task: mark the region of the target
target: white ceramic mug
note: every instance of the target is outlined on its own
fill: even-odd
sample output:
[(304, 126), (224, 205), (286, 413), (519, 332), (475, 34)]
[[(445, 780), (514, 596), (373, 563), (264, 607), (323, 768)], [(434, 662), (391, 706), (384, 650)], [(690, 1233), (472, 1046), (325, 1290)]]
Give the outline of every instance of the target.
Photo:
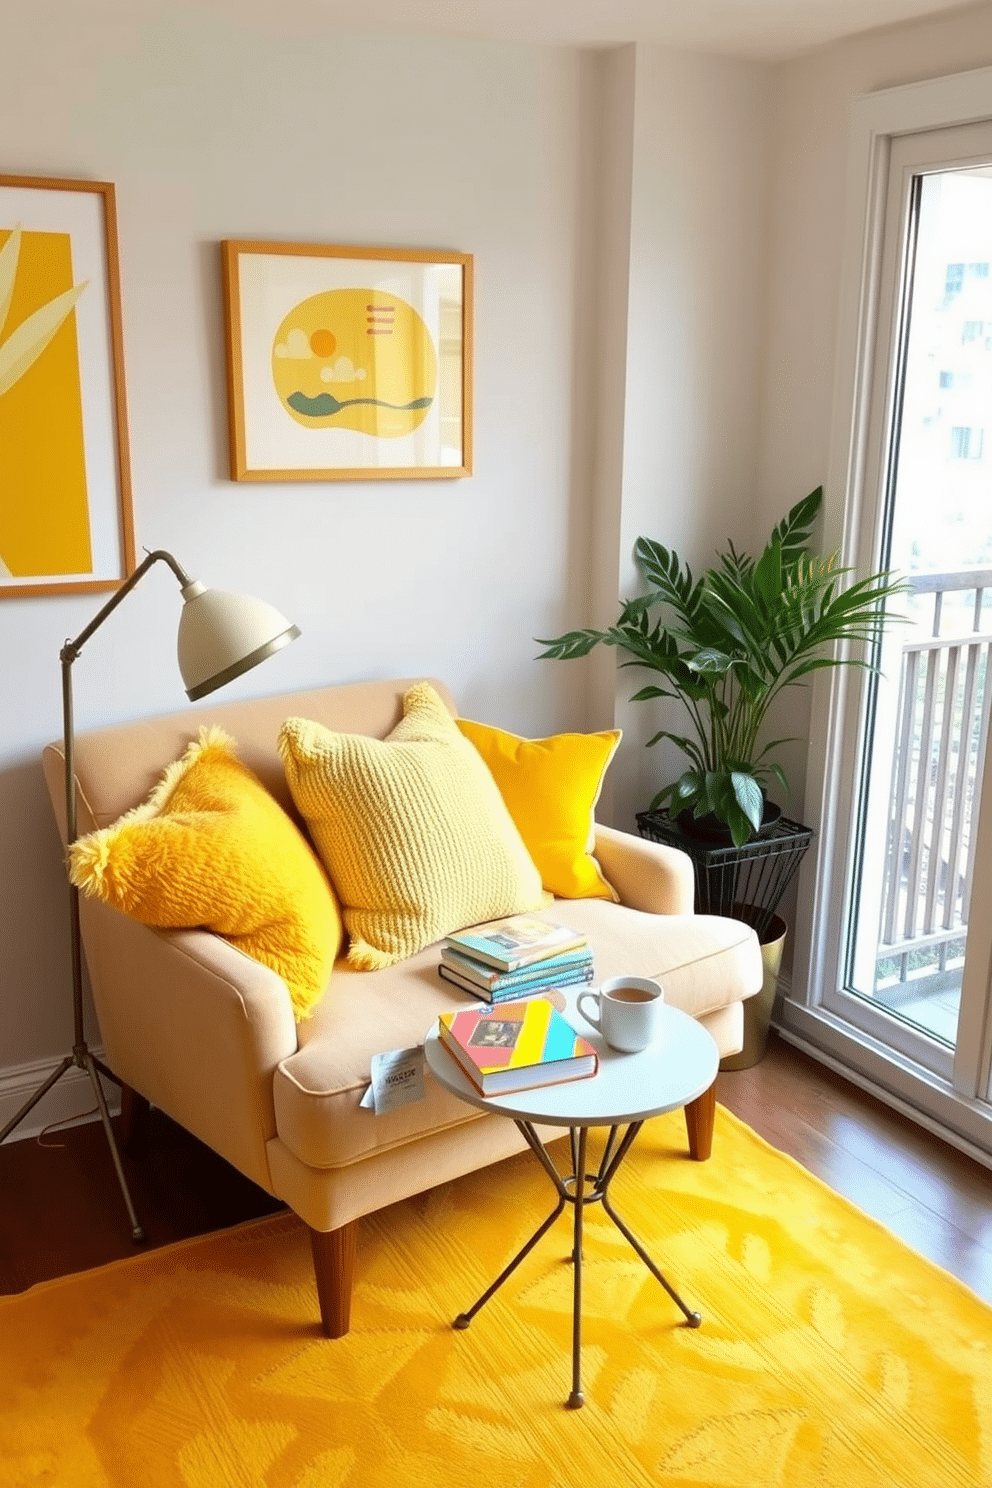
[[(648, 1047), (659, 1036), (664, 998), (663, 989), (655, 980), (633, 976), (621, 976), (604, 981), (597, 992), (585, 991), (579, 994), (576, 1005), (580, 1014), (600, 1031), (609, 1046), (621, 1052), (632, 1053)], [(598, 1016), (584, 1009), (582, 1003), (587, 1000), (598, 1005)]]

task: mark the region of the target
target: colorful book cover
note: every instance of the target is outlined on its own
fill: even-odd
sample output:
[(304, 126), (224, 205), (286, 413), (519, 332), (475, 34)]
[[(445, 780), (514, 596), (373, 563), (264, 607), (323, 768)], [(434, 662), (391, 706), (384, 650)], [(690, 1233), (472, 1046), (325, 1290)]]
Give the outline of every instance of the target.
[(512, 972), (503, 972), (452, 947), (442, 946), (440, 961), (486, 990), (496, 991), (541, 980), (546, 976), (563, 971), (585, 970), (593, 965), (592, 949), (587, 945), (561, 954), (550, 956)]
[(536, 978), (527, 983), (514, 985), (503, 989), (483, 987), (454, 968), (443, 963), (437, 968), (441, 977), (483, 1001), (505, 1003), (521, 997), (536, 995), (545, 990), (576, 985), (590, 985), (594, 979), (594, 971), (591, 962), (576, 968), (562, 970), (556, 973)]
[(512, 971), (537, 961), (587, 944), (586, 937), (580, 933), (534, 916), (516, 915), (466, 928), (445, 937), (445, 945), (458, 949), (503, 971)]
[(593, 1075), (599, 1064), (594, 1046), (577, 1033), (548, 1000), (538, 997), (531, 1000), (503, 1003), (488, 1008), (459, 1010), (442, 1014), (439, 1019), (439, 1038), (483, 1095), (502, 1094), (546, 1084)]

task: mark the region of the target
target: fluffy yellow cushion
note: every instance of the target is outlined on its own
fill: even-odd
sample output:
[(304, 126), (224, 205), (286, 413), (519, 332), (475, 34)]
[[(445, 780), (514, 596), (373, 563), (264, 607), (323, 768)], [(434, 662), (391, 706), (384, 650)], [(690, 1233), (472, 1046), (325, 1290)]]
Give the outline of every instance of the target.
[(540, 907), (548, 902), (537, 871), (490, 774), (472, 745), (463, 738), (443, 701), (428, 683), (419, 683), (405, 693), (403, 718), (385, 740), (333, 731), (299, 717), (285, 720), (278, 742), (292, 796), (306, 822), (340, 900), (345, 927), (351, 938), (347, 961), (357, 969), (370, 970), (393, 964), (465, 925)]
[(459, 730), (472, 742), (490, 770), (507, 807), (539, 871), (544, 888), (563, 898), (619, 898), (604, 876), (591, 852), (594, 842), (594, 814), (607, 768), (621, 740), (620, 730), (588, 734), (568, 733), (533, 741), (475, 721), (457, 719)]
[(125, 814), (117, 823), (77, 840), (69, 849), (70, 877), (76, 886), (151, 926), (162, 928), (207, 928), (284, 977), (297, 1020), (307, 1018), (322, 995), (342, 941), (341, 917), (322, 867), (303, 834), (235, 753), (233, 741), (219, 728), (204, 728), (179, 761), (171, 765), (146, 803)]

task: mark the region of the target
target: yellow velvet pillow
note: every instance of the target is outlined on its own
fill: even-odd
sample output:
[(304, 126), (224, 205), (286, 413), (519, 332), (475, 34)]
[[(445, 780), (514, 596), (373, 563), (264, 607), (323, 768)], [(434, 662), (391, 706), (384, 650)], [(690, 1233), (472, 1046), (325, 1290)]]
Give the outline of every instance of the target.
[(533, 741), (478, 722), (458, 718), (458, 729), (472, 742), (490, 770), (507, 807), (541, 875), (543, 886), (559, 897), (619, 899), (592, 854), (594, 842), (594, 814), (607, 768), (621, 740), (619, 729), (590, 734), (568, 733)]
[(284, 977), (297, 1020), (308, 1017), (323, 993), (342, 940), (341, 917), (323, 869), (300, 830), (235, 753), (233, 742), (220, 728), (202, 728), (199, 737), (167, 771), (147, 802), (124, 815), (117, 823), (78, 839), (69, 849), (70, 878), (78, 888), (157, 928), (207, 928)]
[(385, 740), (333, 731), (300, 717), (285, 720), (278, 743), (293, 799), (305, 820), (340, 900), (345, 927), (351, 938), (347, 961), (357, 969), (372, 970), (403, 960), (454, 930), (481, 921), (538, 908), (547, 903), (537, 871), (490, 774), (472, 745), (462, 737), (447, 707), (429, 683), (419, 683), (404, 695), (404, 716)]

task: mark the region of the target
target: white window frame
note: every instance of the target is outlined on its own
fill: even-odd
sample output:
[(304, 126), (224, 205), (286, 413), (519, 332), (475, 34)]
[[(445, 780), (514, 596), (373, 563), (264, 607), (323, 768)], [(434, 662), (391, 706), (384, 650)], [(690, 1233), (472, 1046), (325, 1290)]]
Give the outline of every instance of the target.
[[(844, 902), (858, 760), (841, 746), (864, 705), (864, 679), (858, 668), (819, 671), (813, 685), (805, 816), (819, 828), (800, 880), (792, 985), (776, 1016), (782, 1032), (985, 1160), (992, 1151), (991, 1109), (974, 1094), (988, 1088), (992, 1059), (992, 1017), (960, 1032), (959, 1046), (971, 1050), (953, 1084), (946, 1074), (924, 1072), (927, 1116), (920, 1118), (920, 1069), (908, 1042), (905, 1052), (842, 1019), (824, 1005), (824, 988), (835, 985), (841, 963), (839, 915), (829, 909)], [(866, 529), (875, 530), (865, 506), (876, 501), (879, 450), (868, 447), (872, 388), (885, 373), (889, 347), (876, 345), (882, 286), (883, 231), (891, 147), (901, 136), (992, 120), (992, 67), (867, 94), (855, 100), (851, 111), (844, 249), (836, 352), (830, 453), (825, 491), (825, 548), (839, 549), (845, 566), (877, 566), (880, 538), (866, 540)], [(969, 929), (969, 959), (987, 986), (992, 975), (992, 916), (980, 916)], [(985, 810), (980, 821), (979, 855), (992, 865), (992, 811)], [(992, 866), (972, 885), (976, 903), (992, 900)]]

